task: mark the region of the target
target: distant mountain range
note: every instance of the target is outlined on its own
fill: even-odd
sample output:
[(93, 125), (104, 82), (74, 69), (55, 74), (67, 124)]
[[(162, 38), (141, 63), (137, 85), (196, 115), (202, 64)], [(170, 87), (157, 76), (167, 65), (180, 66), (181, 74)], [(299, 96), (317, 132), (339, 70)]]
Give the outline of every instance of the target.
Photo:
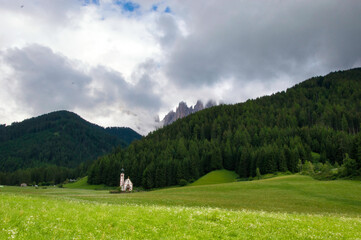
[(185, 102), (181, 101), (176, 109), (176, 111), (175, 113), (172, 109), (162, 120), (163, 126), (166, 126), (176, 121), (177, 120), (187, 116), (193, 113), (197, 112), (206, 108), (209, 108), (213, 106), (216, 106), (216, 102), (211, 100), (207, 102), (205, 106), (204, 106), (202, 101), (200, 100), (198, 100), (196, 104), (196, 105), (190, 107), (189, 108)]
[(57, 111), (33, 118), (25, 120), (19, 123), (14, 123), (10, 126), (0, 125), (0, 172), (9, 172), (21, 169), (52, 165), (70, 168), (76, 167), (81, 163), (95, 159), (100, 156), (110, 152), (115, 148), (119, 146), (124, 147), (128, 145), (133, 141), (143, 137), (130, 128), (120, 128), (116, 127), (108, 128), (104, 128), (86, 121), (76, 114), (68, 111)]

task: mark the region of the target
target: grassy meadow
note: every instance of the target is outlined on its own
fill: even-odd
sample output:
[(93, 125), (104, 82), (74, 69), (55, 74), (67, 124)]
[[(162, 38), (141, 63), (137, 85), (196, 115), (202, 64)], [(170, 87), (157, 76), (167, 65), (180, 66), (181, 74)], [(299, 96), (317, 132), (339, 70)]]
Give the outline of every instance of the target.
[(189, 185), (191, 186), (195, 186), (206, 185), (215, 184), (226, 183), (235, 182), (237, 179), (238, 175), (234, 172), (223, 169), (224, 170), (216, 170), (209, 173), (203, 176), (196, 181)]
[(84, 177), (77, 181), (72, 183), (64, 184), (63, 186), (64, 188), (79, 189), (85, 189), (98, 190), (102, 190), (111, 189), (114, 187), (108, 187), (103, 184), (97, 185), (91, 185), (87, 183), (88, 179), (88, 177)]
[(361, 239), (361, 183), (357, 181), (317, 181), (307, 176), (291, 175), (250, 182), (239, 182), (171, 188), (161, 190), (126, 194), (111, 194), (107, 191), (84, 189), (58, 188), (36, 189), (29, 187), (23, 188), (6, 186), (0, 189), (0, 239)]

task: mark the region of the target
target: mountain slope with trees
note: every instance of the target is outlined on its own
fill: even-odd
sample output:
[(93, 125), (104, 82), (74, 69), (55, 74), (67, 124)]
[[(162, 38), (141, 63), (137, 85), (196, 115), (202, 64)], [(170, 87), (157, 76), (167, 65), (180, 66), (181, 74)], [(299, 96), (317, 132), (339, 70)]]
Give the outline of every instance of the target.
[[(20, 169), (32, 169), (28, 175), (39, 175), (38, 177), (30, 176), (31, 179), (36, 182), (43, 181), (50, 181), (59, 172), (72, 172), (74, 177), (80, 174), (79, 171), (86, 171), (87, 165), (101, 155), (107, 154), (117, 147), (124, 147), (134, 140), (142, 137), (130, 128), (104, 128), (86, 121), (74, 113), (66, 111), (57, 111), (37, 117), (25, 120), (19, 123), (14, 123), (10, 126), (0, 125), (0, 172), (7, 173), (16, 171)], [(16, 181), (17, 175), (24, 175), (21, 171), (11, 177)], [(77, 174), (69, 169), (79, 168)], [(13, 181), (4, 181), (3, 179), (2, 183), (12, 183)]]
[[(243, 179), (255, 176), (257, 171), (263, 174), (279, 171), (299, 172), (302, 165), (308, 162), (335, 165), (343, 165), (345, 157), (347, 163), (343, 175), (361, 175), (361, 135), (360, 131), (361, 115), (361, 68), (334, 72), (327, 75), (312, 78), (282, 92), (233, 105), (222, 105), (203, 110), (188, 116), (150, 134), (141, 140), (133, 143), (129, 147), (98, 159), (90, 168), (88, 182), (92, 184), (118, 185), (120, 168), (124, 168), (136, 186), (142, 186), (146, 188), (162, 187), (178, 184), (181, 179), (192, 181), (213, 170), (220, 169), (235, 170)], [(317, 159), (313, 158), (315, 154), (321, 156)]]
[(127, 146), (135, 140), (138, 140), (142, 138), (143, 137), (132, 129), (127, 127), (107, 127), (105, 129), (107, 133), (116, 137), (119, 139)]

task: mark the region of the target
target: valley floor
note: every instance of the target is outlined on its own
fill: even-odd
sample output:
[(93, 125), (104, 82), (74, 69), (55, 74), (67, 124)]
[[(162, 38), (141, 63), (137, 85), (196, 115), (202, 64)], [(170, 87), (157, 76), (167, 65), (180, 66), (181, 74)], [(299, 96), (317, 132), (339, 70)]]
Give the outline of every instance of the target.
[(0, 239), (218, 239), (361, 239), (361, 183), (357, 181), (317, 181), (305, 176), (293, 175), (257, 181), (186, 187), (128, 194), (111, 194), (107, 191), (50, 188), (42, 189), (11, 187), (0, 188)]

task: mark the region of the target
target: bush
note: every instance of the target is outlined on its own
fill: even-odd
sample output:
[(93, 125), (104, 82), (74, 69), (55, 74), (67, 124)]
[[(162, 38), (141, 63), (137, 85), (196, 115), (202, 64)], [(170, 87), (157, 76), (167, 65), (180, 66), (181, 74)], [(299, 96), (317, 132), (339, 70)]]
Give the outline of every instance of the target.
[(186, 186), (188, 183), (185, 179), (181, 179), (179, 182), (179, 185), (182, 186)]
[(312, 163), (306, 160), (304, 164), (302, 165), (302, 169), (301, 174), (308, 175), (309, 175), (313, 176), (314, 174), (314, 167)]
[(357, 175), (357, 162), (353, 159), (349, 158), (349, 156), (346, 152), (345, 158), (343, 160), (343, 169), (342, 175), (345, 176), (353, 176)]

